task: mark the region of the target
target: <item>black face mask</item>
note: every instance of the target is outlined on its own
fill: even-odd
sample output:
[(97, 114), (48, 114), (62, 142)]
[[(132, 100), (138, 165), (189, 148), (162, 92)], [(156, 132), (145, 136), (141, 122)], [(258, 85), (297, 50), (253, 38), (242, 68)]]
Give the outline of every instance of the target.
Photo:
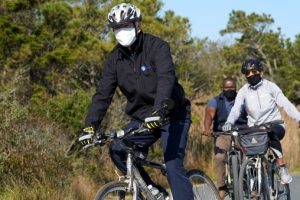
[(253, 86), (254, 86), (260, 82), (261, 81), (261, 77), (260, 74), (256, 74), (254, 75), (253, 75), (249, 77), (247, 77), (248, 83)]
[(232, 99), (236, 97), (237, 93), (236, 90), (227, 90), (223, 91), (224, 96), (228, 99)]

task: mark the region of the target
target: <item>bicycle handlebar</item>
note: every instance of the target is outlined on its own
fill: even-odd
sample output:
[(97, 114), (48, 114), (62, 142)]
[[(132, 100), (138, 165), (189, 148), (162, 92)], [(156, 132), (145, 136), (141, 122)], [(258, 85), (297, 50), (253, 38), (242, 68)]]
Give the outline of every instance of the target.
[(236, 136), (237, 134), (237, 132), (235, 131), (232, 131), (228, 132), (212, 132), (212, 136), (215, 137), (222, 135), (231, 135)]
[(89, 139), (92, 141), (91, 143), (84, 146), (83, 149), (86, 149), (90, 147), (99, 145), (102, 146), (106, 144), (108, 139), (111, 138), (115, 139), (118, 138), (123, 138), (127, 136), (125, 135), (134, 135), (142, 133), (149, 130), (150, 129), (146, 128), (145, 123), (143, 123), (138, 126), (130, 128), (127, 130), (126, 131), (122, 130), (117, 131), (113, 130), (109, 133), (108, 134), (103, 132), (104, 131), (97, 132), (96, 134), (92, 135), (90, 134), (82, 136), (79, 138), (79, 142), (83, 140)]
[[(265, 128), (267, 129), (271, 127), (272, 125), (277, 124), (283, 124), (284, 122), (284, 120), (275, 120), (270, 122), (269, 122), (258, 125), (245, 126), (241, 125), (232, 126), (232, 127), (231, 131), (225, 132), (212, 132), (212, 136), (215, 137), (222, 135), (233, 135), (233, 136), (237, 135), (237, 131), (249, 128), (255, 128), (253, 127), (260, 128)], [(204, 135), (204, 133), (200, 134), (203, 135)]]
[[(91, 140), (90, 144), (84, 146), (83, 149), (89, 148), (89, 147), (98, 145), (102, 145), (106, 144), (107, 139), (110, 138), (123, 138), (127, 135), (130, 134), (132, 135), (142, 133), (150, 130), (146, 127), (146, 123), (154, 121), (158, 121), (160, 120), (160, 116), (153, 116), (151, 117), (147, 117), (143, 123), (142, 123), (138, 126), (130, 128), (126, 131), (122, 130), (116, 131), (112, 130), (109, 134), (106, 134), (102, 131), (93, 135), (90, 134), (82, 136), (79, 138), (79, 142), (85, 140)], [(168, 99), (164, 99), (161, 103), (161, 108), (157, 110), (159, 111), (166, 110), (171, 110), (174, 106), (174, 101), (170, 99), (166, 98)]]
[(268, 122), (258, 125), (253, 125), (248, 127), (256, 127), (261, 128), (259, 127), (270, 128), (272, 125), (277, 124), (283, 124), (284, 122), (284, 120), (276, 120)]

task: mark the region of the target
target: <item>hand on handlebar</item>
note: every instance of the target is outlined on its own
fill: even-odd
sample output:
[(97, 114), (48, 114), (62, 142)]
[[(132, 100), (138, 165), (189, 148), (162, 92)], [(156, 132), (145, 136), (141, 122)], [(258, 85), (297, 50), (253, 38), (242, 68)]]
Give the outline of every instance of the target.
[(158, 111), (154, 111), (151, 116), (146, 118), (145, 121), (145, 123), (146, 127), (150, 130), (161, 127), (164, 122), (165, 122), (165, 118), (163, 113), (161, 111), (157, 110)]
[(232, 127), (232, 124), (228, 123), (226, 123), (226, 124), (222, 126), (222, 131), (226, 132), (231, 131)]
[(212, 132), (214, 132), (210, 129), (205, 129), (203, 132), (203, 134), (209, 137), (213, 136), (212, 135)]
[(79, 138), (79, 143), (80, 141), (81, 145), (85, 146), (86, 145), (91, 144), (92, 140), (92, 136), (94, 135), (94, 128), (92, 127), (87, 127), (83, 129), (83, 132), (82, 137)]

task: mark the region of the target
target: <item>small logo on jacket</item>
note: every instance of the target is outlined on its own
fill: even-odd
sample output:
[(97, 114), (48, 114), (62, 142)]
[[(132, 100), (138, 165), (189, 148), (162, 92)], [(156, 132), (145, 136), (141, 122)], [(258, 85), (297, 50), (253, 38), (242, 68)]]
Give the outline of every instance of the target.
[(141, 68), (141, 72), (142, 70), (143, 72), (151, 68), (151, 66), (141, 66), (140, 70)]
[(258, 142), (254, 139), (256, 138), (252, 138), (252, 142), (250, 143), (256, 143)]

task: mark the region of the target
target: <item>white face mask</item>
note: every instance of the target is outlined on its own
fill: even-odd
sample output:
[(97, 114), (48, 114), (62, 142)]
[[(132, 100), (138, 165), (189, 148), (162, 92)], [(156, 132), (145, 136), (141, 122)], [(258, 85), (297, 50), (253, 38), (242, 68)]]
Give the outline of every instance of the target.
[(114, 30), (115, 37), (120, 44), (125, 47), (129, 47), (130, 46), (135, 42), (136, 38), (135, 28), (121, 28), (119, 29), (115, 31)]

